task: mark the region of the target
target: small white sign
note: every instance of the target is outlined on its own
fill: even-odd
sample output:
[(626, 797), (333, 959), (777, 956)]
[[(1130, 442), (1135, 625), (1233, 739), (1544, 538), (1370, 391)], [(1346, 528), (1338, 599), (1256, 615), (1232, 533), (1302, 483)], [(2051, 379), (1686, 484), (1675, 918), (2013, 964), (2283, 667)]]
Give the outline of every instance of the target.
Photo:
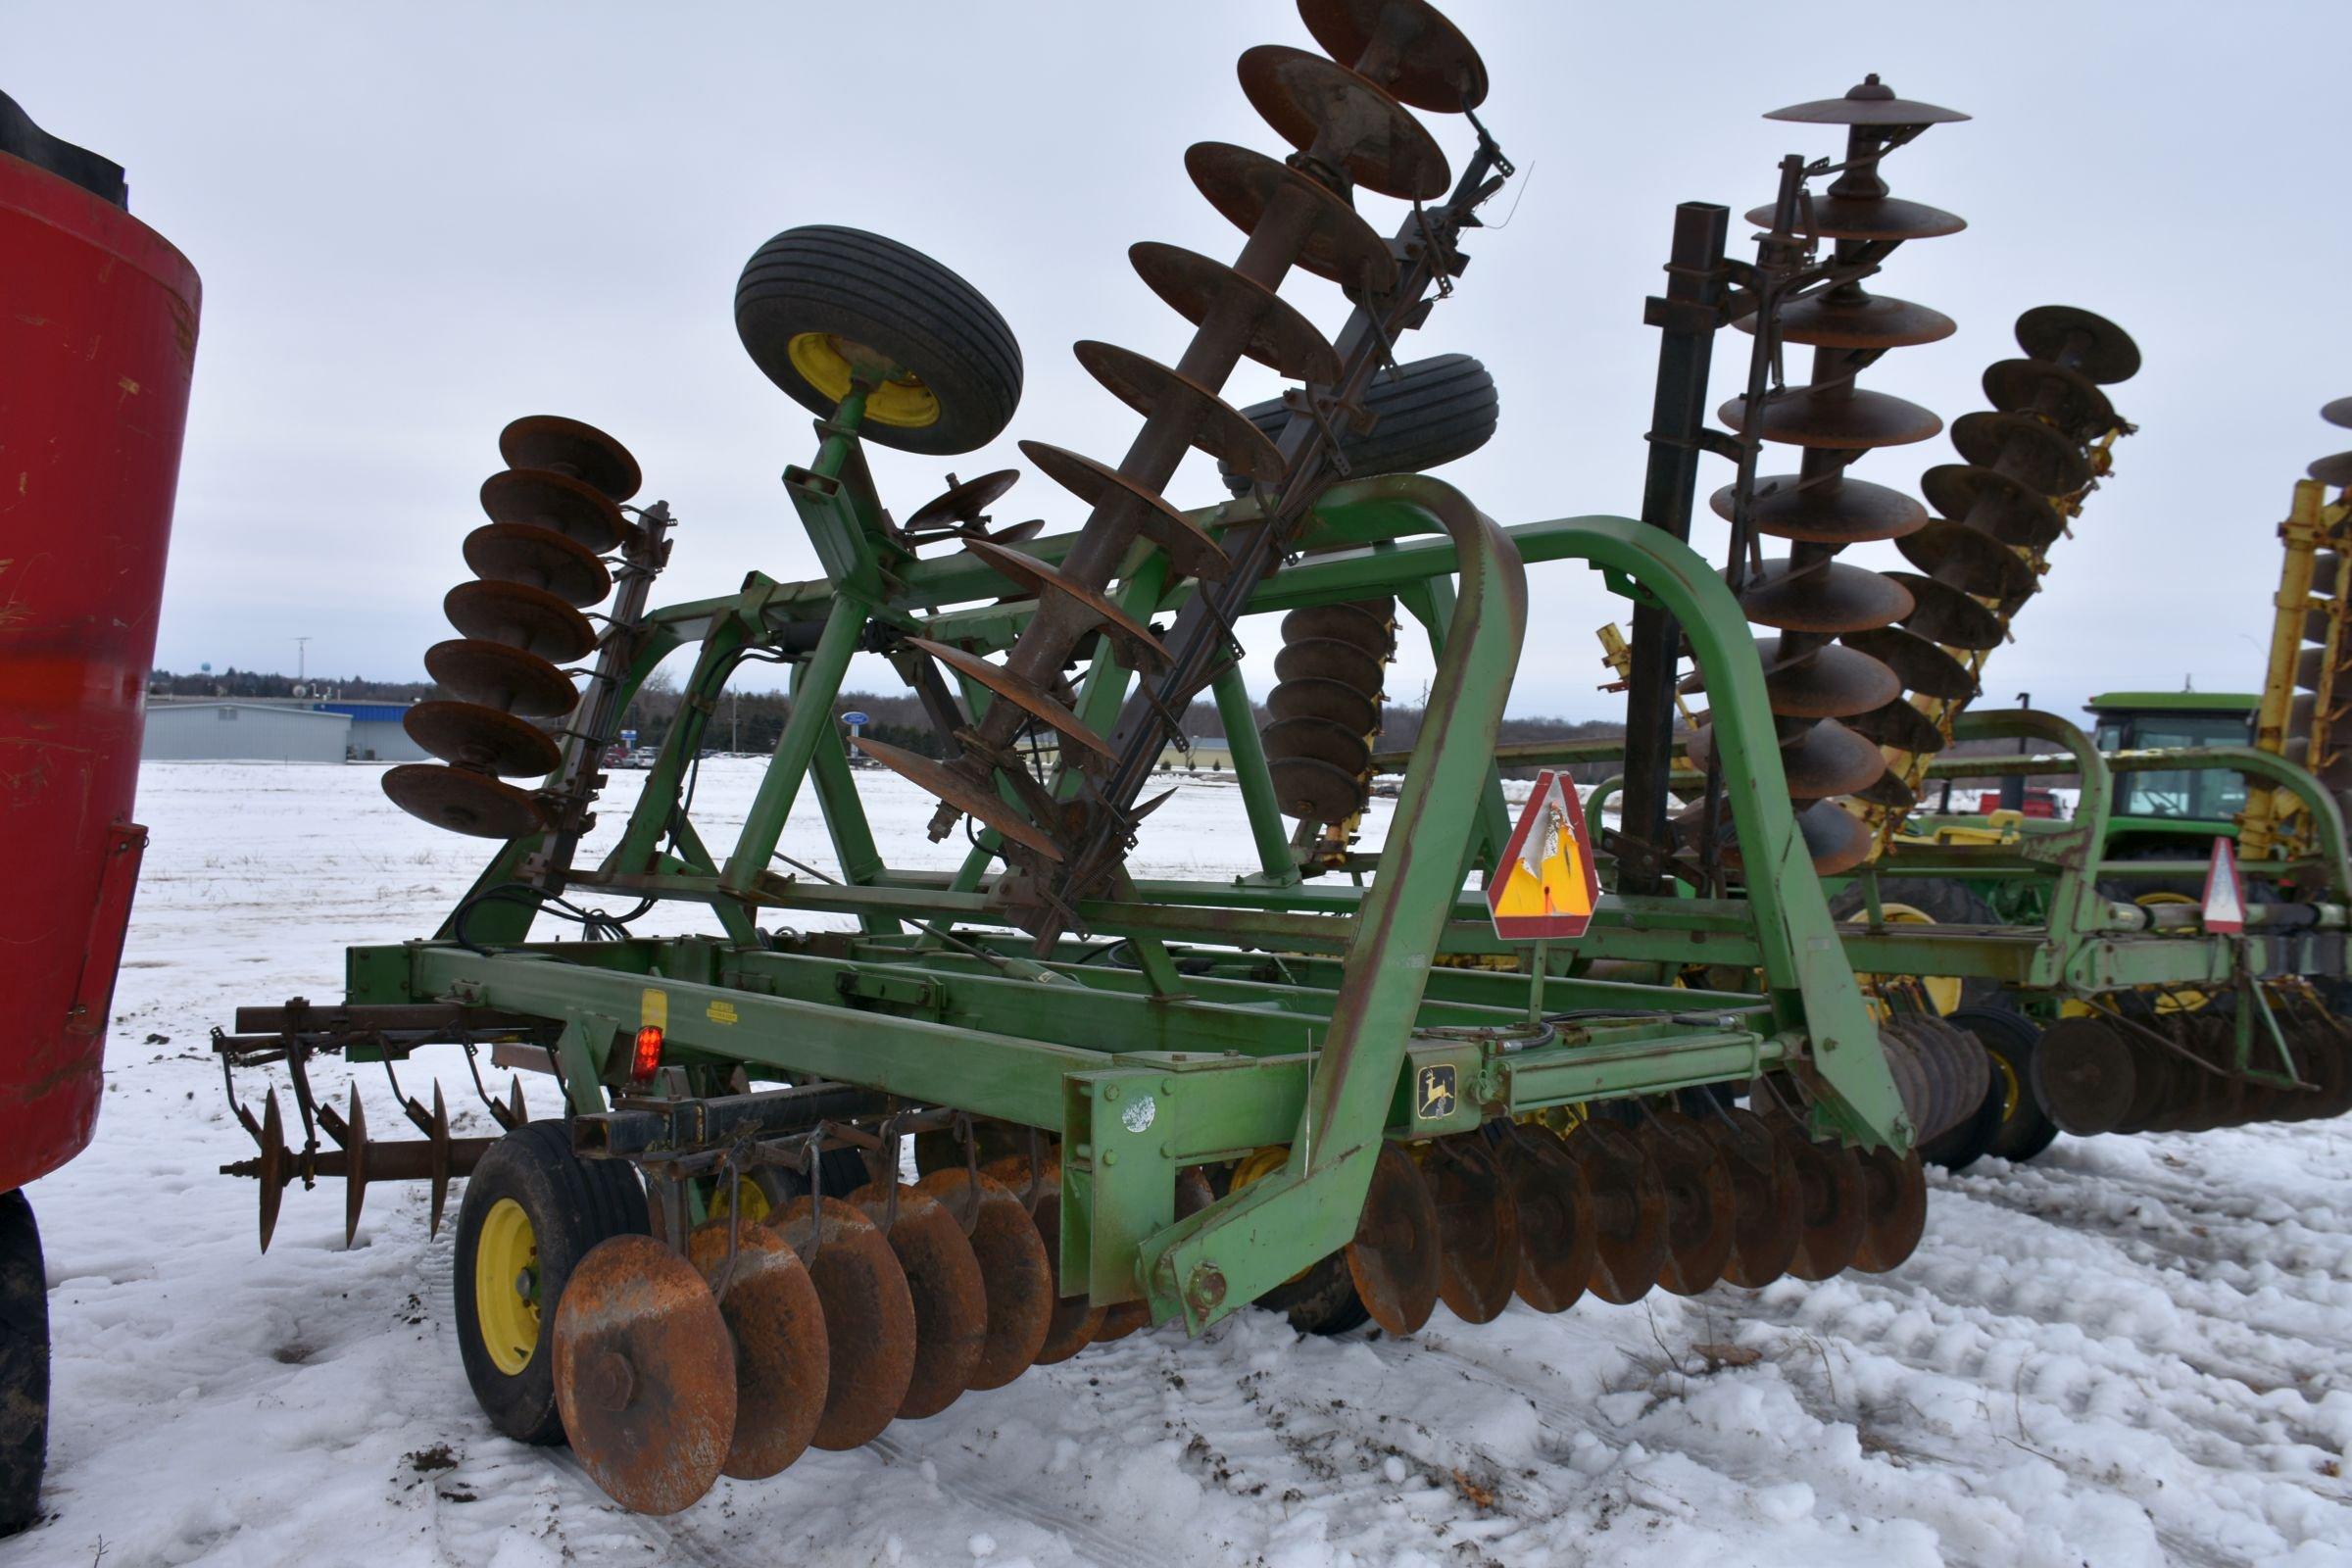
[(2202, 903), (2202, 924), (2208, 933), (2241, 933), (2245, 926), (2245, 903), (2242, 883), (2234, 858), (2231, 840), (2218, 835), (2214, 840)]

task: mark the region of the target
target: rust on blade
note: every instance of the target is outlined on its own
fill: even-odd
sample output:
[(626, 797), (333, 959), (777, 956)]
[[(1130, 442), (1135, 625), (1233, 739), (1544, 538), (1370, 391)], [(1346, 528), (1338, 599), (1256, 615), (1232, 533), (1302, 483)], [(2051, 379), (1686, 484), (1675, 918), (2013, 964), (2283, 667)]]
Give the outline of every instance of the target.
[(824, 1408), (811, 1439), (811, 1446), (834, 1451), (858, 1447), (880, 1434), (898, 1412), (911, 1381), (916, 1349), (916, 1322), (906, 1278), (886, 1237), (861, 1209), (839, 1199), (823, 1198), (821, 1220), (814, 1200), (804, 1196), (771, 1212), (765, 1221), (803, 1259), (822, 1309), (829, 1360)]
[(1048, 835), (1017, 813), (1017, 809), (962, 774), (918, 754), (860, 737), (858, 751), (1012, 842), (1051, 860), (1060, 861), (1062, 853)]
[[(718, 1304), (732, 1340), (738, 1409), (722, 1473), (739, 1479), (758, 1480), (782, 1472), (809, 1446), (826, 1404), (830, 1354), (822, 1304), (808, 1269), (779, 1234), (768, 1227), (721, 1216), (699, 1225), (689, 1236), (688, 1258), (714, 1292), (724, 1283), (725, 1297)], [(729, 1264), (730, 1229), (733, 1233), (734, 1260)]]
[(1106, 758), (1114, 756), (1107, 742), (1054, 698), (1033, 687), (1009, 671), (974, 654), (924, 638), (908, 637), (904, 641), (1015, 705), (1073, 743)]
[(650, 1237), (623, 1235), (597, 1244), (572, 1268), (555, 1312), (552, 1376), (565, 1438), (584, 1469), (608, 1494), (634, 1512), (675, 1514), (705, 1495), (722, 1472), (736, 1419), (736, 1374), (728, 1330), (710, 1289), (694, 1266)]

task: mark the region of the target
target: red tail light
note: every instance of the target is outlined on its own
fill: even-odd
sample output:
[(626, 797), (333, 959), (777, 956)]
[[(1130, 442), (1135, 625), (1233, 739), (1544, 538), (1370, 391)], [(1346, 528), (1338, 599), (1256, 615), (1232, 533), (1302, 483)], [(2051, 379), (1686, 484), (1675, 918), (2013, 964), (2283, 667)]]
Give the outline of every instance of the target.
[(640, 1082), (650, 1080), (660, 1068), (664, 1036), (662, 1029), (656, 1025), (646, 1025), (638, 1030), (635, 1037), (631, 1064), (631, 1077)]

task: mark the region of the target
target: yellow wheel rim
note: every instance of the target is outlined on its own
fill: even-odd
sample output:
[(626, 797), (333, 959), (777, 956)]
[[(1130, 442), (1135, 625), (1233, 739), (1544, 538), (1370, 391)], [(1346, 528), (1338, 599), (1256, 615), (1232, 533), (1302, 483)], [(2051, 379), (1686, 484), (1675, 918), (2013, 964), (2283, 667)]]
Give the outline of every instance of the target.
[(730, 1187), (722, 1187), (714, 1191), (707, 1210), (708, 1218), (725, 1218), (739, 1206), (741, 1217), (746, 1223), (756, 1223), (764, 1219), (770, 1211), (771, 1206), (764, 1191), (757, 1183), (738, 1175)]
[[(837, 403), (850, 395), (859, 364), (870, 367), (883, 364), (882, 357), (859, 345), (828, 333), (811, 332), (796, 335), (787, 345), (788, 359), (805, 380), (827, 398)], [(942, 411), (937, 398), (918, 375), (901, 370), (881, 380), (867, 399), (864, 417), (889, 426), (915, 428), (936, 424)]]
[(474, 1284), (477, 1322), (482, 1341), (499, 1372), (509, 1376), (518, 1375), (532, 1358), (541, 1332), (539, 1262), (534, 1230), (527, 1212), (513, 1199), (500, 1199), (485, 1217), (475, 1248)]
[[(1957, 976), (1913, 976), (1918, 981), (1937, 1015), (1948, 1015), (1962, 1004), (1963, 983)], [(1901, 903), (1882, 903), (1881, 909), (1884, 923), (1889, 925), (1934, 925), (1937, 923), (1932, 916), (1916, 906)], [(1877, 984), (1882, 977), (1866, 974), (1856, 974), (1856, 981), (1867, 989)]]
[(2007, 1126), (2015, 1116), (2020, 1104), (2022, 1091), (2018, 1077), (2006, 1057), (1998, 1052), (1987, 1051), (1985, 1054), (2001, 1087), (2001, 1102), (2000, 1125)]
[[(1288, 1146), (1264, 1146), (1242, 1160), (1235, 1168), (1229, 1186), (1229, 1193), (1238, 1193), (1248, 1186), (1280, 1169), (1286, 1164), (1289, 1156)], [(1307, 1275), (1308, 1269), (1302, 1268), (1292, 1275), (1285, 1283), (1296, 1283)]]

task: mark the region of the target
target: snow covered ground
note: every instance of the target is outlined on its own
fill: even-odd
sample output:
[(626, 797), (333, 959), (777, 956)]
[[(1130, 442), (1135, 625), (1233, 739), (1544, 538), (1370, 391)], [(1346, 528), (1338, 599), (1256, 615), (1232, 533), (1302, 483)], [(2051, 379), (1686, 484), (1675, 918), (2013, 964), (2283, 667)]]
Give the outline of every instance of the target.
[[(2078, 1565), (2352, 1563), (2352, 1130), (2327, 1125), (2059, 1144), (2036, 1164), (1936, 1179), (1923, 1247), (1895, 1273), (1540, 1316), (1519, 1307), (1480, 1329), (1440, 1314), (1417, 1339), (1300, 1340), (1276, 1318), (1247, 1312), (1196, 1343), (1164, 1329), (1088, 1352), (847, 1453), (813, 1453), (773, 1481), (720, 1487), (672, 1520), (623, 1515), (564, 1454), (499, 1439), (474, 1409), (453, 1344), (450, 1233), (427, 1241), (423, 1191), (378, 1188), (347, 1254), (338, 1192), (290, 1190), (270, 1252), (256, 1255), (254, 1187), (213, 1173), (252, 1151), (223, 1105), (205, 1032), (240, 1003), (337, 996), (342, 946), (426, 932), (478, 867), (481, 846), (417, 825), (382, 802), (374, 769), (156, 764), (142, 778), (141, 816), (154, 830), (116, 1009), (106, 1110), (93, 1149), (32, 1191), (48, 1246), (57, 1360), (48, 1522), (0, 1547), (0, 1566), (568, 1564), (1332, 1564)], [(1238, 869), (1238, 805), (1229, 786), (1199, 782), (1151, 822), (1139, 863), (1157, 874)], [(891, 779), (861, 775), (885, 846), (910, 863), (951, 864), (956, 850), (921, 839), (928, 804)], [(711, 820), (739, 817), (758, 765), (710, 763), (699, 799)], [(414, 1093), (437, 1070), (454, 1108), (475, 1104), (460, 1059), (442, 1052), (403, 1071)], [(379, 1131), (395, 1125), (380, 1070), (362, 1072)], [(813, 822), (786, 853), (831, 864)]]

